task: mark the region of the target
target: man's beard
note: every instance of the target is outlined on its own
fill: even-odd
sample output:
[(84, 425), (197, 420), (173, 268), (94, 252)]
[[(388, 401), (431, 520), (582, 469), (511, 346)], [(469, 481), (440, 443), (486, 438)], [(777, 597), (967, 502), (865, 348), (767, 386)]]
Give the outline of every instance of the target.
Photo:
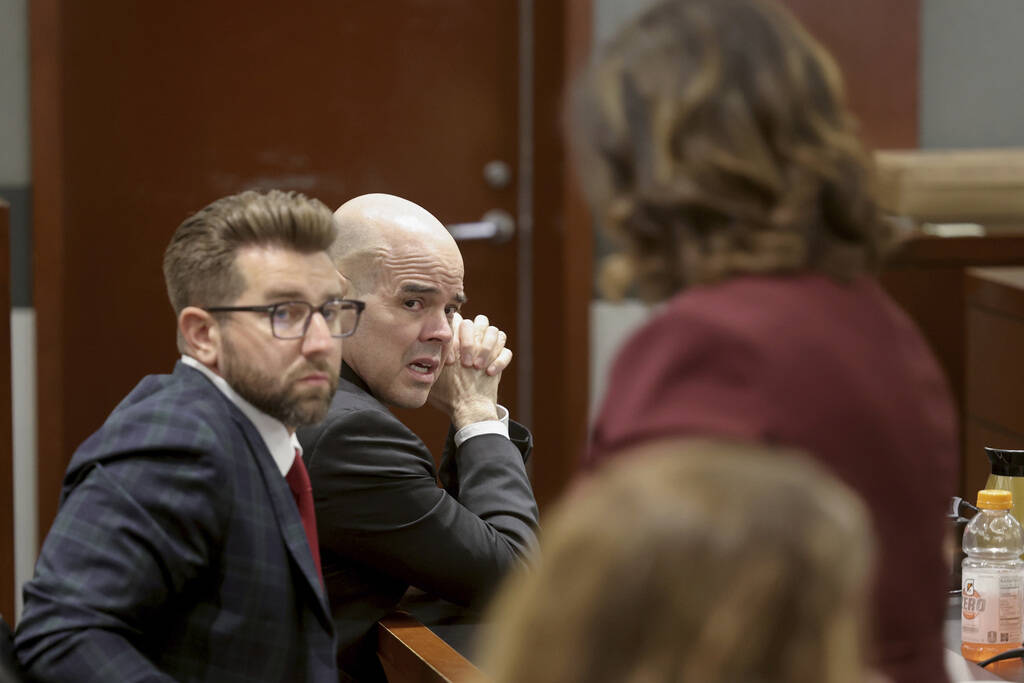
[[(236, 367), (237, 363), (227, 363), (222, 369), (225, 379), (235, 392), (258, 409), (283, 423), (286, 427), (296, 428), (317, 423), (325, 418), (339, 381), (338, 372), (332, 370), (327, 362), (310, 362), (308, 367), (294, 375), (302, 376), (313, 370), (325, 373), (330, 378), (327, 393), (320, 393), (320, 387), (308, 388), (302, 392), (292, 381), (278, 381), (254, 367)], [(226, 348), (227, 353), (235, 358), (230, 349)]]

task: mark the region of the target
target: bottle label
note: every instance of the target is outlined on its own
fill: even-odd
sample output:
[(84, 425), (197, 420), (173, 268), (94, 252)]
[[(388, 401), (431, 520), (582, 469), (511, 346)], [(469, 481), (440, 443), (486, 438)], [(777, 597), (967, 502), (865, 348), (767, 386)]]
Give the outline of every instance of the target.
[(962, 602), (962, 642), (977, 644), (1019, 646), (1022, 640), (1022, 578), (1020, 571), (990, 570), (975, 568), (965, 569), (963, 575)]

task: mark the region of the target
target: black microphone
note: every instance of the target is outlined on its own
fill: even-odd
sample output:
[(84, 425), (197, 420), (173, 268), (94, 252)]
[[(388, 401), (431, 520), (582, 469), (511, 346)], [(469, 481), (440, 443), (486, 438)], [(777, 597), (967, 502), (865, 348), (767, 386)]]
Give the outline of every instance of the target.
[(990, 664), (996, 662), (1020, 657), (1024, 657), (1024, 647), (1018, 647), (1000, 653), (982, 661), (978, 662), (978, 666), (985, 667)]

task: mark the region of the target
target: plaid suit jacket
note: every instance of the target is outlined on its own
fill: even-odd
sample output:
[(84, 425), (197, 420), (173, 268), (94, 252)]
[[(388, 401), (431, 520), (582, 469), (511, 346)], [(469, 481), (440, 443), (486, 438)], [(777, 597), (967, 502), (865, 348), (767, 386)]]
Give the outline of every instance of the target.
[(337, 681), (332, 622), (294, 500), (285, 481), (255, 427), (205, 376), (179, 362), (171, 375), (148, 376), (118, 405), (102, 427), (75, 452), (65, 476), (58, 515), (43, 545), (34, 577), (24, 588), (24, 611), (15, 638), (16, 653), (32, 678), (50, 681)]

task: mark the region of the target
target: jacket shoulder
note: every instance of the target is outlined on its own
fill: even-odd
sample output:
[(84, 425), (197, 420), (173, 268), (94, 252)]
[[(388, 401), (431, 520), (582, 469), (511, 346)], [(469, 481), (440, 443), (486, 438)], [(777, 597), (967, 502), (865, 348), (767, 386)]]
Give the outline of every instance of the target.
[(74, 456), (69, 470), (111, 457), (120, 456), (132, 451), (166, 451), (215, 452), (228, 437), (234, 421), (230, 403), (213, 384), (199, 373), (189, 368), (178, 368), (173, 375), (153, 375), (145, 377), (118, 405), (99, 429), (81, 444)]

